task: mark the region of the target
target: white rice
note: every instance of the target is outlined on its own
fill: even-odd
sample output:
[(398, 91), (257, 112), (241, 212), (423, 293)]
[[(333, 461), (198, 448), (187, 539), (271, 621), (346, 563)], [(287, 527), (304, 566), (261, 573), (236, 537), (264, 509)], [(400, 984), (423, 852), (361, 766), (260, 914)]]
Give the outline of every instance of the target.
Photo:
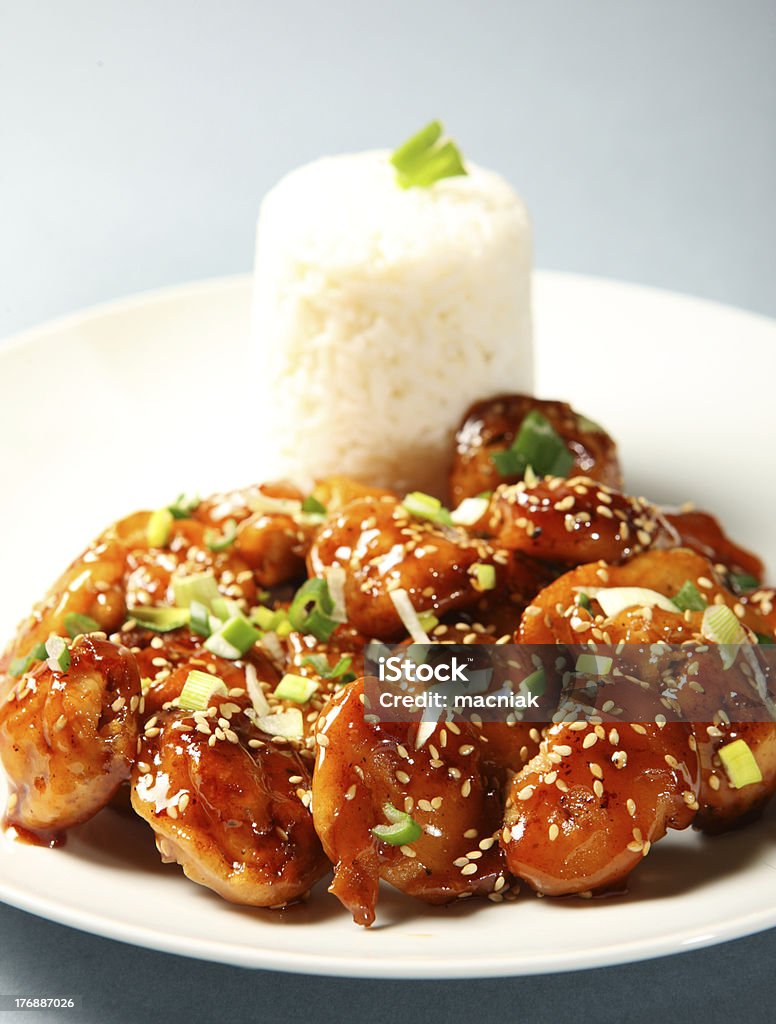
[(338, 472), (380, 485), (443, 494), (453, 432), (469, 403), (502, 391), (531, 391), (533, 382), (530, 300), (531, 238), (526, 208), (504, 179), (470, 164), (468, 176), (442, 180), (428, 189), (398, 187), (386, 152), (372, 152), (320, 159), (289, 174), (264, 199), (258, 221), (255, 273), (254, 338), (258, 359), (255, 391), (261, 473), (300, 480)]

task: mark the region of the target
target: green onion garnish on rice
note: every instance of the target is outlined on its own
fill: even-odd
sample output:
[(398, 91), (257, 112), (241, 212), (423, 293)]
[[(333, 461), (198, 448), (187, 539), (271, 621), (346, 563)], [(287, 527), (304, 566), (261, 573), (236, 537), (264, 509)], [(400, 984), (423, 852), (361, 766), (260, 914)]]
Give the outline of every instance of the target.
[(460, 151), (452, 140), (442, 140), (443, 128), (441, 122), (435, 120), (431, 122), (395, 150), (390, 159), (397, 172), (397, 182), (402, 188), (421, 187), (429, 187), (443, 178), (467, 174)]

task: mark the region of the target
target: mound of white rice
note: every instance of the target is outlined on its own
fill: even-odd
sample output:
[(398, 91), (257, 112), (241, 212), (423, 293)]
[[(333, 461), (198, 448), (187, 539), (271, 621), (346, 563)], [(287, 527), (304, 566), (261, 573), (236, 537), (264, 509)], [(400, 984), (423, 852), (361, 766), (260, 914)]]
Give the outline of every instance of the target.
[(340, 472), (378, 485), (443, 494), (453, 431), (469, 403), (505, 390), (531, 391), (533, 380), (530, 302), (531, 239), (526, 207), (500, 176), (469, 164), (467, 176), (445, 179), (428, 188), (400, 189), (385, 151), (323, 158), (288, 174), (263, 200), (258, 223), (255, 271), (254, 340), (258, 356), (256, 402), (263, 475), (302, 479)]

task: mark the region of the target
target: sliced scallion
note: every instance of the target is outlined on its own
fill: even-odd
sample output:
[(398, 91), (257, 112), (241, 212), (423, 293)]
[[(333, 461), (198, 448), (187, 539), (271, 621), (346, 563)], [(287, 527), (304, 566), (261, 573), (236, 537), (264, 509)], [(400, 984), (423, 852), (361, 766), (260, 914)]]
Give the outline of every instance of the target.
[(452, 526), (453, 522), (450, 511), (443, 507), (440, 500), (422, 492), (413, 492), (405, 496), (401, 506), (413, 517), (429, 521), (441, 525)]
[(260, 633), (245, 616), (238, 614), (229, 619), (205, 641), (205, 648), (220, 657), (230, 660), (234, 660), (246, 654), (253, 646), (260, 637)]
[(190, 609), (174, 607), (157, 607), (137, 606), (127, 610), (128, 616), (135, 620), (141, 627), (155, 632), (164, 633), (181, 628), (190, 622)]
[(90, 617), (79, 613), (68, 613), (64, 618), (63, 624), (70, 638), (74, 640), (76, 636), (97, 632), (101, 630), (100, 624)]
[(575, 667), (576, 673), (595, 676), (600, 676), (607, 675), (611, 670), (613, 666), (613, 659), (607, 656), (587, 654), (582, 654), (578, 656)]
[(167, 507), (174, 519), (178, 520), (191, 518), (193, 511), (198, 507), (201, 502), (199, 496), (188, 496), (181, 493), (175, 501)]
[(182, 577), (173, 576), (172, 583), (176, 605), (183, 608), (189, 607), (192, 601), (196, 601), (211, 610), (213, 601), (218, 599), (220, 595), (213, 571), (209, 570), (204, 572)]
[(174, 517), (168, 508), (161, 508), (153, 512), (150, 516), (147, 524), (146, 533), (146, 538), (148, 546), (154, 548), (163, 548), (167, 546), (171, 535), (174, 522)]
[(206, 638), (210, 636), (212, 631), (210, 624), (210, 613), (207, 607), (199, 601), (194, 600), (190, 602), (189, 611), (189, 626), (192, 632), (197, 634)]
[(483, 592), (493, 590), (496, 586), (496, 571), (494, 566), (482, 563), (476, 563), (471, 567), (475, 582), (475, 589)]
[(33, 663), (46, 660), (48, 656), (45, 643), (38, 643), (27, 656), (14, 659), (10, 664), (9, 669), (9, 674), (14, 677), (22, 676), (29, 670)]
[(302, 501), (301, 508), (302, 513), (309, 515), (316, 516), (326, 517), (327, 513), (326, 507), (317, 499), (312, 495), (310, 495)]
[(703, 611), (707, 607), (708, 603), (696, 586), (688, 579), (671, 599), (680, 611)]
[(352, 656), (346, 655), (341, 657), (334, 667), (330, 666), (329, 662), (325, 655), (308, 655), (303, 660), (303, 664), (310, 664), (320, 677), (327, 680), (338, 680), (343, 684), (355, 680), (355, 674), (349, 671), (352, 661)]
[(45, 643), (45, 648), (48, 667), (55, 672), (67, 672), (71, 663), (71, 656), (66, 642), (62, 637), (52, 634)]
[(734, 590), (739, 594), (747, 593), (757, 589), (760, 585), (760, 581), (754, 575), (747, 573), (729, 573), (729, 580)]
[(316, 681), (303, 676), (287, 672), (282, 678), (275, 689), (274, 696), (280, 700), (289, 700), (301, 704), (307, 703), (311, 697), (319, 688), (320, 684)]
[(762, 772), (750, 747), (743, 739), (738, 739), (718, 749), (718, 754), (727, 775), (731, 788), (740, 789), (746, 786), (763, 782)]
[(704, 638), (719, 646), (724, 669), (729, 669), (737, 658), (739, 645), (746, 642), (747, 636), (743, 627), (733, 611), (725, 605), (713, 605), (705, 609), (701, 626), (701, 633)]
[(399, 810), (389, 803), (385, 803), (382, 811), (390, 824), (386, 825), (381, 824), (373, 827), (371, 831), (378, 839), (391, 845), (401, 846), (411, 844), (421, 837), (423, 831), (420, 825), (407, 813)]
[(529, 465), (539, 477), (549, 476), (567, 477), (574, 464), (574, 457), (566, 444), (547, 419), (539, 412), (532, 410), (524, 418), (517, 435), (510, 448), (502, 452), (495, 453), (490, 457), (502, 476), (521, 476)]
[(289, 609), (288, 616), (292, 626), (297, 631), (312, 635), (321, 642), (327, 643), (338, 624), (332, 616), (334, 605), (326, 580), (315, 577), (307, 580), (296, 593)]
[(223, 552), (233, 545), (237, 536), (237, 522), (234, 518), (226, 520), (221, 533), (212, 528), (208, 528), (204, 534), (204, 541), (209, 550), (215, 553)]
[(527, 676), (522, 682), (521, 689), (524, 688), (537, 697), (544, 695), (546, 688), (546, 676), (544, 668), (540, 668)]
[(429, 633), (437, 626), (439, 625), (439, 620), (433, 612), (430, 611), (426, 612), (420, 612), (417, 617), (421, 627), (424, 632)]
[(188, 673), (186, 681), (176, 702), (179, 707), (194, 711), (204, 710), (208, 707), (211, 697), (217, 693), (225, 696), (228, 692), (224, 682), (219, 676), (198, 670), (193, 670)]

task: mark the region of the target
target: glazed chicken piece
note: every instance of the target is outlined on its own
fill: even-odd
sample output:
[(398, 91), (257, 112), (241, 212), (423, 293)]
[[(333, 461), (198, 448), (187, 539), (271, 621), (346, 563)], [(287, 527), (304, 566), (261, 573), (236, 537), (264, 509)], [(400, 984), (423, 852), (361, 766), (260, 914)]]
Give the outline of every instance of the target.
[(682, 829), (691, 824), (698, 807), (699, 766), (690, 725), (627, 724), (607, 725), (578, 722), (567, 725), (553, 725), (546, 731), (539, 755), (514, 777), (506, 804), (505, 822), (501, 837), (509, 870), (543, 894), (558, 895), (592, 892), (619, 885), (647, 854), (652, 843), (663, 837), (668, 829)]
[(570, 566), (600, 560), (615, 564), (649, 548), (674, 546), (676, 538), (674, 532), (657, 508), (642, 498), (631, 497), (586, 477), (563, 478), (547, 477), (528, 486), (525, 482), (498, 488), (491, 497), (485, 531), (501, 546), (538, 560)]
[(530, 396), (513, 394), (500, 396), (476, 403), (468, 410), (456, 435), (454, 459), (450, 475), (450, 490), (453, 507), (458, 506), (462, 500), (495, 490), (499, 485), (517, 483), (521, 476), (502, 476), (493, 460), (493, 455), (504, 451), (512, 445), (526, 416), (531, 412), (537, 412), (546, 418), (568, 447), (573, 459), (573, 472), (577, 475), (584, 475), (612, 487), (620, 487), (622, 482), (615, 442), (601, 427), (577, 413), (566, 403), (540, 400)]
[(64, 623), (68, 615), (75, 614), (87, 616), (96, 622), (100, 630), (110, 633), (117, 630), (126, 617), (126, 594), (125, 579), (127, 572), (126, 547), (115, 538), (97, 539), (81, 556), (79, 556), (53, 585), (43, 599), (20, 625), (3, 658), (3, 663), (8, 664), (12, 659), (26, 657), (38, 645), (46, 642), (51, 634), (67, 636)]
[[(259, 588), (295, 580), (304, 573), (304, 560), (319, 523), (298, 522), (283, 503), (301, 506), (302, 494), (288, 484), (268, 484), (210, 498), (178, 512), (162, 545), (149, 544), (148, 535), (152, 512), (136, 512), (112, 524), (74, 561), (21, 626), (1, 662), (6, 665), (16, 657), (24, 657), (53, 633), (66, 636), (65, 618), (73, 613), (89, 617), (108, 635), (119, 629), (134, 606), (174, 605), (172, 578), (212, 570), (222, 595), (246, 607), (256, 605)], [(211, 549), (224, 539), (229, 520), (235, 520), (235, 537), (222, 551)]]
[[(516, 642), (529, 644), (576, 643), (594, 640), (606, 643), (647, 644), (662, 641), (671, 645), (701, 639), (703, 609), (679, 612), (637, 603), (620, 611), (613, 617), (605, 617), (596, 596), (597, 591), (614, 588), (639, 588), (652, 591), (670, 600), (689, 582), (707, 605), (723, 602), (735, 612), (737, 607), (743, 613), (741, 622), (755, 633), (763, 627), (753, 605), (745, 608), (737, 596), (725, 587), (708, 559), (686, 548), (645, 552), (620, 565), (610, 565), (601, 561), (579, 566), (560, 577), (539, 593), (523, 614)], [(590, 608), (585, 608), (582, 594), (588, 597)]]
[(132, 779), (132, 808), (152, 827), (163, 860), (180, 864), (187, 877), (237, 904), (276, 908), (302, 898), (330, 868), (314, 830), (309, 805), (310, 774), (307, 760), (288, 742), (259, 731), (245, 712), (246, 702), (241, 698), (216, 696), (205, 711), (195, 712), (172, 708), (147, 721)]
[[(471, 895), (496, 895), (507, 885), (497, 839), (502, 817), (501, 798), (488, 777), (478, 733), (464, 724), (440, 726), (418, 750), (415, 745), (417, 726), (399, 723), (367, 721), (364, 716), (364, 683), (362, 679), (342, 688), (319, 719), (317, 760), (313, 778), (312, 803), (316, 830), (331, 861), (335, 864), (335, 877), (331, 889), (360, 925), (373, 924), (380, 878), (408, 894), (435, 905)], [(410, 842), (394, 846), (373, 834), (372, 828), (387, 825), (386, 806), (409, 815), (423, 832)]]
[(233, 661), (218, 657), (204, 646), (205, 639), (183, 628), (161, 634), (135, 626), (130, 630), (124, 630), (119, 635), (135, 657), (143, 684), (145, 715), (149, 717), (167, 709), (165, 706), (180, 696), (189, 674), (192, 670), (207, 671), (221, 679), (233, 697), (246, 698), (246, 671), (249, 664), (257, 685), (265, 695), (271, 694), (282, 677), (279, 671), (260, 645), (256, 645), (241, 659)]
[(722, 565), (731, 572), (748, 574), (761, 582), (763, 575), (763, 564), (761, 558), (732, 541), (726, 534), (717, 519), (709, 513), (696, 510), (665, 513), (665, 517), (678, 535), (678, 542), (682, 547), (687, 547), (709, 559), (715, 565)]
[(138, 715), (142, 705), (140, 681), (134, 660), (127, 650), (96, 635), (78, 638), (71, 646), (69, 668), (54, 670), (43, 660), (21, 677), (0, 705), (0, 757), (11, 786), (6, 823), (37, 841), (54, 843), (65, 830), (92, 817), (109, 802), (123, 781), (128, 779), (137, 748)]
[[(630, 663), (631, 674), (650, 683), (649, 691), (633, 686), (624, 698), (622, 694), (628, 680), (619, 680), (619, 689), (611, 690), (611, 699), (628, 710), (631, 719), (640, 714), (652, 720), (656, 711), (670, 714), (672, 705), (685, 722), (691, 722), (701, 770), (698, 827), (717, 832), (748, 820), (757, 815), (776, 788), (776, 724), (773, 719), (774, 659), (766, 655), (769, 649), (752, 644), (728, 668), (715, 653), (697, 655), (708, 641), (702, 634), (703, 610), (672, 611), (637, 603), (610, 617), (604, 615), (596, 596), (598, 588), (639, 587), (671, 599), (689, 582), (709, 606), (724, 603), (739, 617), (751, 640), (771, 625), (762, 609), (772, 609), (768, 600), (746, 602), (726, 588), (714, 566), (705, 557), (687, 549), (647, 552), (618, 567), (597, 563), (573, 569), (541, 592), (524, 614), (517, 637), (520, 643), (578, 645), (591, 641), (619, 646), (618, 664)], [(762, 774), (762, 781), (735, 789), (721, 766), (718, 750), (736, 739), (745, 739)], [(679, 663), (672, 668), (672, 676), (680, 681), (669, 704), (655, 708), (656, 694), (665, 693), (664, 661), (655, 658), (651, 646), (659, 642), (685, 647), (669, 657)], [(770, 706), (752, 686), (753, 663), (759, 666), (768, 687)], [(580, 603), (583, 594), (589, 595), (589, 608)], [(697, 661), (695, 674), (689, 666)], [(682, 671), (682, 657), (688, 664)]]
[(331, 566), (341, 566), (345, 571), (345, 603), (350, 624), (365, 635), (384, 640), (400, 639), (407, 631), (391, 597), (391, 591), (402, 589), (407, 593), (415, 611), (442, 614), (449, 610), (473, 605), (483, 593), (477, 584), (476, 565), (486, 565), (495, 568), (497, 586), (509, 576), (510, 555), (457, 528), (441, 526), (414, 518), (394, 498), (356, 500), (348, 505), (321, 529), (311, 549), (308, 561), (310, 576), (324, 576)]

